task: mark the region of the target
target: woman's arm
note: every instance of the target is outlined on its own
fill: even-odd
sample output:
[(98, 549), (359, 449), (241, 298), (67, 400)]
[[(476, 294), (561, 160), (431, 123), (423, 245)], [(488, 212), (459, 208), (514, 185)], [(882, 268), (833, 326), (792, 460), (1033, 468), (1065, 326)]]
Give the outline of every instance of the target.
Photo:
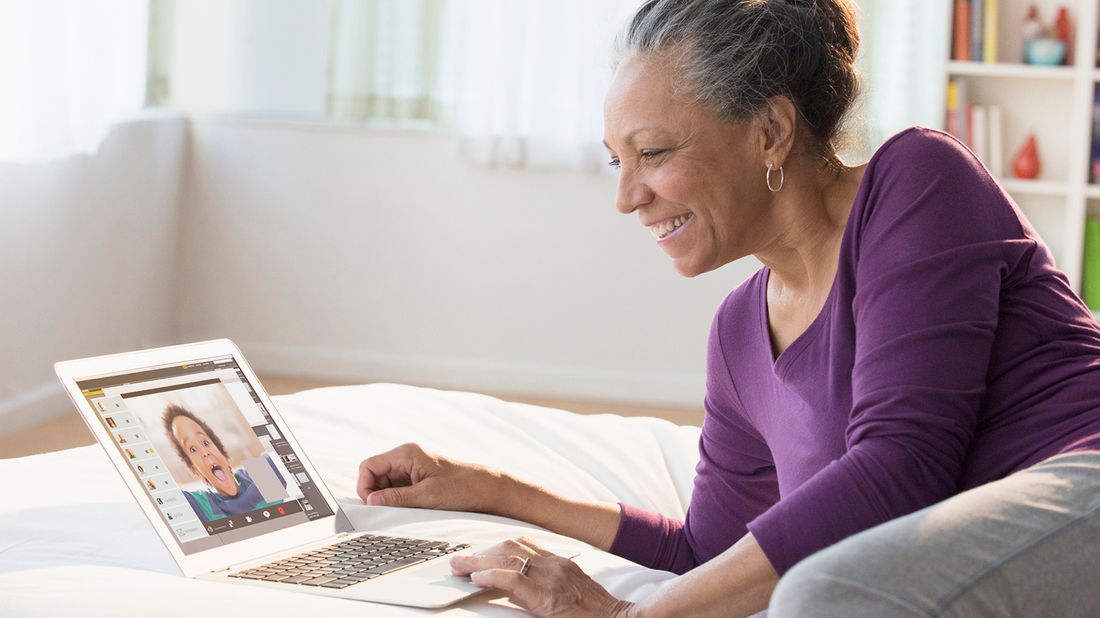
[(542, 487), (502, 475), (502, 484), (501, 498), (493, 513), (528, 522), (560, 534), (583, 541), (604, 551), (609, 551), (619, 529), (621, 512), (618, 504), (568, 499)]
[(733, 546), (715, 558), (673, 581), (627, 611), (626, 615), (642, 618), (686, 615), (697, 616), (747, 616), (766, 609), (771, 595), (779, 580), (778, 575), (751, 534), (746, 535)]
[(367, 504), (389, 506), (454, 510), (489, 513), (525, 521), (590, 544), (606, 551), (611, 547), (620, 523), (620, 508), (616, 504), (568, 499), (548, 490), (486, 467), (454, 461), (424, 452), (417, 444), (406, 444), (387, 452), (364, 460), (360, 465), (357, 493)]

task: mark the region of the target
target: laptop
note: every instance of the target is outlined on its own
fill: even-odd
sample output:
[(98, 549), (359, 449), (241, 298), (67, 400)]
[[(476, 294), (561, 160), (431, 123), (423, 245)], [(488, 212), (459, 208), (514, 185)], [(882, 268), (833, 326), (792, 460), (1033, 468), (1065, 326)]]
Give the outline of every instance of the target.
[(483, 591), (466, 578), (451, 576), (448, 556), (474, 551), (468, 545), (444, 540), (397, 537), (354, 530), (234, 343), (224, 339), (163, 348), (60, 362), (54, 368), (71, 399), (185, 576), (342, 598), (428, 608), (444, 607)]

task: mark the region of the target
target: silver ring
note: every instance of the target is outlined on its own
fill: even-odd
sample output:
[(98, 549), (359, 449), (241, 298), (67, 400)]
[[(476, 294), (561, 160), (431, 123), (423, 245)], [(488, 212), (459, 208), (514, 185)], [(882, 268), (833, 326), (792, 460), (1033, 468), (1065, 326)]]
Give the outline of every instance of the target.
[(531, 565), (531, 561), (530, 557), (526, 557), (528, 558), (524, 558), (523, 562), (518, 572), (522, 575), (526, 575)]

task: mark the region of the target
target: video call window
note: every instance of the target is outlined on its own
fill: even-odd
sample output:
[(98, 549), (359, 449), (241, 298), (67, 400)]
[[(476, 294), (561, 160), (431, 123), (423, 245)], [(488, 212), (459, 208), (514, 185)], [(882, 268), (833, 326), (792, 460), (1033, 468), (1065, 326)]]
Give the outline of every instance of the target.
[(186, 552), (248, 537), (244, 530), (255, 524), (265, 523), (257, 534), (333, 514), (319, 491), (269, 417), (232, 359), (180, 366), (176, 372), (163, 370), (140, 372), (148, 379), (136, 379), (135, 374), (79, 384), (143, 486)]

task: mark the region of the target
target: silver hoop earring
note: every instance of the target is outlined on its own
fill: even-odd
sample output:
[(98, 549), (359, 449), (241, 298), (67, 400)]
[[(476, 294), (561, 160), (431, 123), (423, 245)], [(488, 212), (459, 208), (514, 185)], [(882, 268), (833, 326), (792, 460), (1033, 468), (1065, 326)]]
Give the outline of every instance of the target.
[(766, 174), (766, 183), (769, 190), (773, 193), (779, 192), (783, 187), (785, 180), (784, 170), (782, 166), (778, 167), (779, 175), (779, 179), (778, 186), (773, 186), (772, 177), (772, 173), (775, 169), (773, 163), (769, 162)]

